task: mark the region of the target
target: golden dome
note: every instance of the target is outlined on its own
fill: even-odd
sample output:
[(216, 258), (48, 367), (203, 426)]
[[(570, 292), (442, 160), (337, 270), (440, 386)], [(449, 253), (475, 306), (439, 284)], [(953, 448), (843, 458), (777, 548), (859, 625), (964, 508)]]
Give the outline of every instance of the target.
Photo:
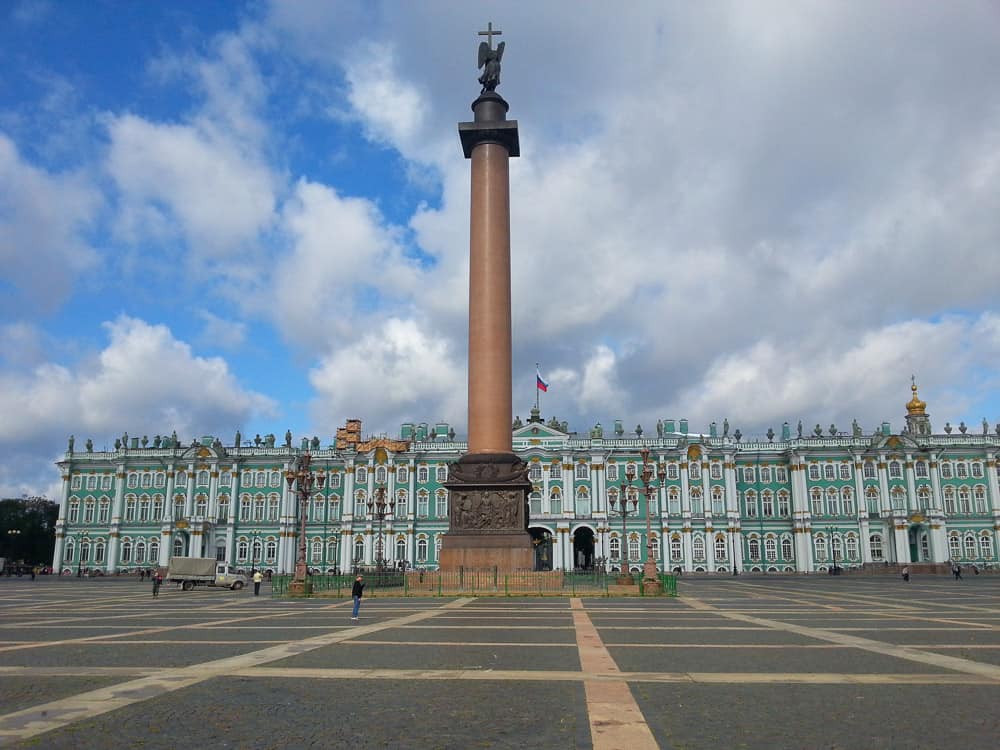
[(918, 398), (917, 393), (917, 387), (915, 381), (911, 386), (912, 396), (911, 400), (906, 405), (907, 411), (909, 415), (925, 415), (926, 403)]

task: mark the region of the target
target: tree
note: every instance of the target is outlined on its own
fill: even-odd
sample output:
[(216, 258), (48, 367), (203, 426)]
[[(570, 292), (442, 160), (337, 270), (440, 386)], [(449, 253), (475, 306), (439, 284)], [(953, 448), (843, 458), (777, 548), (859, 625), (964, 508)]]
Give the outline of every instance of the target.
[(30, 497), (26, 495), (19, 499), (0, 499), (0, 555), (13, 562), (23, 562), (27, 564), (47, 564), (53, 559), (56, 523), (60, 505), (43, 497)]

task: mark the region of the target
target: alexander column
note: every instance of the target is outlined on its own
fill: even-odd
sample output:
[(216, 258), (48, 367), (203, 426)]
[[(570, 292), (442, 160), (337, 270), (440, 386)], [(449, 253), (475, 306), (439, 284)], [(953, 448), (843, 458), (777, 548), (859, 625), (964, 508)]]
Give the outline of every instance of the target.
[(451, 492), (448, 533), (444, 536), (439, 564), (442, 569), (499, 567), (504, 570), (532, 568), (533, 556), (528, 528), (527, 496), (531, 489), (525, 464), (512, 449), (512, 371), (509, 158), (519, 156), (518, 122), (505, 119), (509, 104), (496, 92), (505, 42), (493, 47), (491, 37), (502, 34), (490, 25), (478, 34), (488, 38), (479, 45), (481, 95), (473, 102), (474, 121), (460, 123), (458, 129), (465, 157), (471, 159), (470, 273), (468, 392), (468, 452), (452, 465), (446, 486)]

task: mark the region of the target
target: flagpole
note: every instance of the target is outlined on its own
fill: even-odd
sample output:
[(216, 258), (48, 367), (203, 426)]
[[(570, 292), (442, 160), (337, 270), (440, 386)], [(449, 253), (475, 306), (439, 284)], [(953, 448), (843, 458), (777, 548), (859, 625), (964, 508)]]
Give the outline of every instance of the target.
[(539, 370), (539, 363), (536, 362), (536, 405), (535, 407), (537, 411), (540, 408), (539, 403), (540, 396), (539, 395), (540, 390), (538, 387), (538, 383), (537, 379)]

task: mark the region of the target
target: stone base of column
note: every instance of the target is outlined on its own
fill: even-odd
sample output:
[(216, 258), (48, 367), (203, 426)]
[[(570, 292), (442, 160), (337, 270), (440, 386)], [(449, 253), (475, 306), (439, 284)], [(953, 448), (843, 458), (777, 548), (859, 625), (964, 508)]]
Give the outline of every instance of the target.
[(440, 570), (453, 571), (462, 568), (496, 568), (502, 571), (531, 570), (534, 566), (534, 552), (527, 529), (528, 515), (528, 496), (532, 486), (527, 477), (528, 468), (517, 455), (505, 454), (467, 454), (451, 465), (449, 480), (445, 485), (451, 494), (449, 513), (449, 531), (443, 536), (439, 564)]

